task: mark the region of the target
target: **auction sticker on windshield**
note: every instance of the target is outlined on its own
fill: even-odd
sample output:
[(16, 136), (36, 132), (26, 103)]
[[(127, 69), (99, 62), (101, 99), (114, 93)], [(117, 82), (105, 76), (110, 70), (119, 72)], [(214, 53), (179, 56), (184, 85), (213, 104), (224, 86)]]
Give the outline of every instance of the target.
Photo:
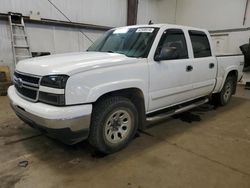
[(141, 33), (139, 32), (144, 33), (152, 33), (154, 30), (154, 28), (139, 28), (135, 31), (138, 33)]
[(120, 29), (116, 29), (113, 33), (114, 34), (118, 34), (127, 33), (129, 29), (127, 28), (118, 28)]

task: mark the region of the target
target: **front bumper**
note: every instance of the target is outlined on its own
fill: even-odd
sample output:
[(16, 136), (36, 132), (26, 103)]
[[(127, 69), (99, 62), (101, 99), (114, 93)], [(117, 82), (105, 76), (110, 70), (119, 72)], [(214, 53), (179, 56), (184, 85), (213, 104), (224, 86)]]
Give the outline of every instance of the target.
[(59, 107), (54, 106), (41, 103), (36, 103), (30, 102), (18, 96), (13, 85), (8, 90), (8, 94), (10, 101), (11, 106), (15, 112), (17, 116), (30, 126), (38, 129), (52, 137), (58, 139), (67, 144), (73, 144), (81, 141), (87, 138), (88, 136), (90, 124), (92, 108), (92, 105), (82, 105)]

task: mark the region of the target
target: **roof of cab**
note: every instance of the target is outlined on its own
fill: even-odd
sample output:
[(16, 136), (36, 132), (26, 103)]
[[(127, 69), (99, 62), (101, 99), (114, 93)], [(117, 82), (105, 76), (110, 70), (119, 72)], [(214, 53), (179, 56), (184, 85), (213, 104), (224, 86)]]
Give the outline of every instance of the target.
[[(199, 28), (192, 27), (180, 25), (169, 24), (165, 24), (161, 23), (163, 24), (152, 24), (148, 25), (150, 24), (146, 25), (147, 24), (141, 25), (133, 25), (129, 26), (119, 27), (118, 28), (132, 28), (147, 27), (153, 27), (160, 28), (164, 27), (177, 28), (189, 30), (205, 31), (207, 31), (207, 30)], [(118, 29), (116, 28), (114, 28), (114, 29)]]

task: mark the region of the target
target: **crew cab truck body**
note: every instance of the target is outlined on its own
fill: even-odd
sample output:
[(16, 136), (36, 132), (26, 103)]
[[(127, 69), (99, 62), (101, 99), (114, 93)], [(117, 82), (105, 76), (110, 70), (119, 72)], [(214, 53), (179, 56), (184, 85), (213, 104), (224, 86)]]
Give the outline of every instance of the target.
[(243, 56), (226, 56), (216, 57), (213, 49), (209, 33), (205, 30), (175, 25), (158, 24), (156, 25), (146, 25), (132, 26), (113, 29), (107, 32), (99, 39), (85, 52), (54, 55), (23, 60), (18, 63), (14, 75), (14, 85), (8, 89), (8, 95), (11, 101), (11, 105), (18, 117), (31, 126), (39, 129), (68, 144), (74, 144), (87, 138), (92, 146), (104, 153), (111, 153), (119, 150), (127, 145), (138, 129), (144, 129), (147, 121), (154, 121), (192, 108), (207, 102), (209, 97), (216, 101), (223, 106), (229, 102), (231, 95), (235, 93), (236, 85), (243, 75), (242, 70), (244, 65)]

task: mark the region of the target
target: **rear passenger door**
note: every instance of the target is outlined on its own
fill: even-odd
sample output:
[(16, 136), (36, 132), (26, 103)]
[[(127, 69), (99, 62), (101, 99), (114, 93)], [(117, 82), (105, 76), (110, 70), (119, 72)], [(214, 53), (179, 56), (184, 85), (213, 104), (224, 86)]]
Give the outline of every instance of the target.
[(210, 94), (213, 90), (216, 81), (217, 61), (215, 57), (212, 54), (209, 38), (208, 38), (206, 33), (199, 31), (190, 30), (189, 33), (190, 38), (193, 51), (193, 72), (192, 76), (193, 88), (194, 96), (198, 97), (200, 96), (204, 96)]

